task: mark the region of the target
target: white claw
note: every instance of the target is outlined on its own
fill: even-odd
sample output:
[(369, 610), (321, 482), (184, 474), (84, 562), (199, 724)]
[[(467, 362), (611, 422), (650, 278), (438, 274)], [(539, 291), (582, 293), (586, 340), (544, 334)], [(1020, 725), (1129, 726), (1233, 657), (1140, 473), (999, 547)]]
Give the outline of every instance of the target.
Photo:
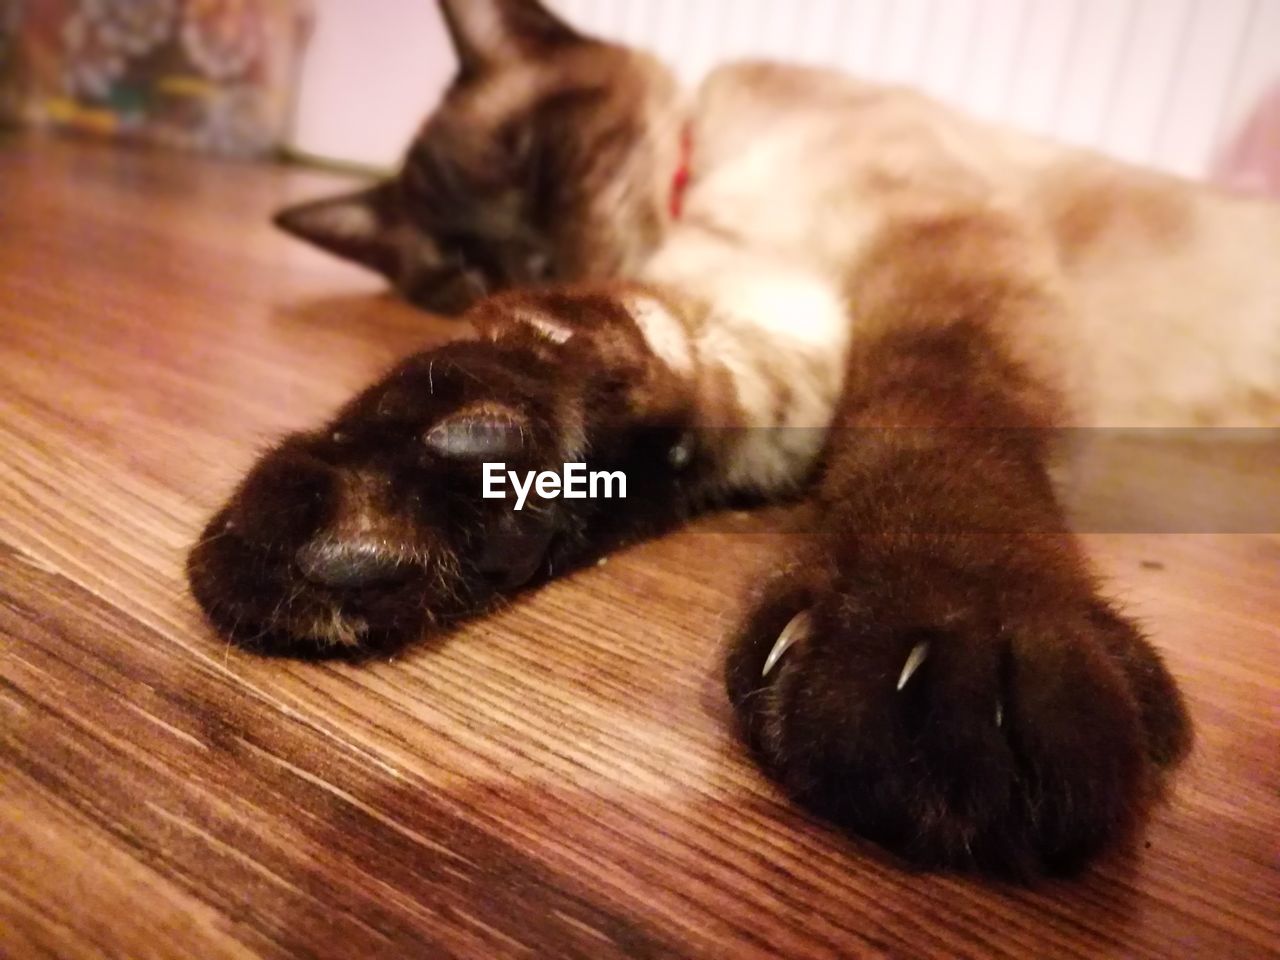
[(809, 633), (811, 619), (808, 610), (802, 610), (789, 621), (782, 631), (765, 661), (762, 672), (762, 677), (767, 676), (790, 646)]
[(897, 682), (896, 690), (901, 691), (926, 658), (929, 650), (929, 641), (922, 641), (913, 647), (903, 667)]
[(688, 465), (692, 457), (692, 446), (693, 442), (691, 436), (685, 435), (668, 451), (668, 459), (671, 466), (677, 470), (681, 470)]
[(996, 706), (995, 715), (995, 720), (997, 727), (1002, 727), (1003, 721), (1003, 705), (998, 701)]

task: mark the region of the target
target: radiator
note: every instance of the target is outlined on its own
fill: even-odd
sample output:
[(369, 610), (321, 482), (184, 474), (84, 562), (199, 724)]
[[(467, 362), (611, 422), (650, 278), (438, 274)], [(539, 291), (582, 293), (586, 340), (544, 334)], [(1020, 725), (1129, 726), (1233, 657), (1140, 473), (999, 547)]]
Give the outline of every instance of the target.
[(861, 76), (916, 86), (979, 115), (1141, 163), (1196, 177), (1208, 174), (1270, 84), (1280, 81), (1280, 0), (555, 0), (552, 6), (582, 28), (655, 51), (692, 83), (717, 62), (741, 56), (763, 56), (833, 66)]

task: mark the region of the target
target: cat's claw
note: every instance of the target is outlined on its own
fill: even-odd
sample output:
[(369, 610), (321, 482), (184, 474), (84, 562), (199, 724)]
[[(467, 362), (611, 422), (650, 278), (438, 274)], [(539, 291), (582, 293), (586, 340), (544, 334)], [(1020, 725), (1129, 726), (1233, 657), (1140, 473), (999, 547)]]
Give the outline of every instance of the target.
[(802, 610), (793, 617), (783, 629), (768, 656), (763, 667), (761, 676), (766, 677), (789, 648), (798, 640), (808, 635), (811, 624), (811, 618), (808, 610)]
[(902, 669), (895, 688), (900, 692), (927, 657), (929, 650), (929, 641), (921, 641), (913, 647)]
[(997, 701), (995, 712), (995, 723), (998, 728), (1002, 727), (1003, 723), (1003, 705), (1001, 702)]

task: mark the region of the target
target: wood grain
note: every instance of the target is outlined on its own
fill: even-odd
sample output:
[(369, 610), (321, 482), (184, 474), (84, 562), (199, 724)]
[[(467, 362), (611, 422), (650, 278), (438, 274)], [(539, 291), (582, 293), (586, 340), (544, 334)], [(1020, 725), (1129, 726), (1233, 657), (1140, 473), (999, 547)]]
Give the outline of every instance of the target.
[(919, 957), (1252, 957), (1276, 955), (1280, 756), (1276, 686), (1280, 678), (1280, 535), (1095, 535), (1089, 541), (1120, 596), (1149, 625), (1187, 689), (1200, 733), (1197, 752), (1142, 849), (1110, 859), (1080, 879), (1023, 890), (963, 877), (914, 874), (868, 845), (836, 835), (793, 809), (764, 782), (733, 739), (720, 683), (720, 648), (737, 605), (776, 543), (749, 520), (738, 533), (718, 522), (631, 550), (446, 638), (366, 666), (260, 659), (226, 647), (200, 621), (180, 574), (185, 548), (267, 437), (313, 421), (401, 354), (454, 329), (386, 298), (373, 280), (277, 236), (265, 223), (271, 208), (333, 187), (331, 177), (20, 138), (0, 144), (0, 956), (13, 957)]

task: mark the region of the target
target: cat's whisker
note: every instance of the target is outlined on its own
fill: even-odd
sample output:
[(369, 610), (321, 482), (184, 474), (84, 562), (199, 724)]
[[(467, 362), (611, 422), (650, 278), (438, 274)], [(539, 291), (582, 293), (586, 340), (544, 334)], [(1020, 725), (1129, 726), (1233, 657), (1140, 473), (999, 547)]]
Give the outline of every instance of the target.
[(896, 690), (901, 691), (905, 686), (927, 657), (929, 650), (929, 641), (922, 641), (913, 647), (903, 667), (897, 682)]
[(201, 539), (188, 550), (193, 551), (201, 549), (221, 539), (230, 535), (234, 532), (229, 523), (221, 529)]
[(802, 610), (793, 617), (783, 629), (770, 652), (763, 667), (761, 676), (766, 677), (786, 652), (798, 639), (807, 638), (810, 631), (811, 623), (811, 617), (808, 610)]

